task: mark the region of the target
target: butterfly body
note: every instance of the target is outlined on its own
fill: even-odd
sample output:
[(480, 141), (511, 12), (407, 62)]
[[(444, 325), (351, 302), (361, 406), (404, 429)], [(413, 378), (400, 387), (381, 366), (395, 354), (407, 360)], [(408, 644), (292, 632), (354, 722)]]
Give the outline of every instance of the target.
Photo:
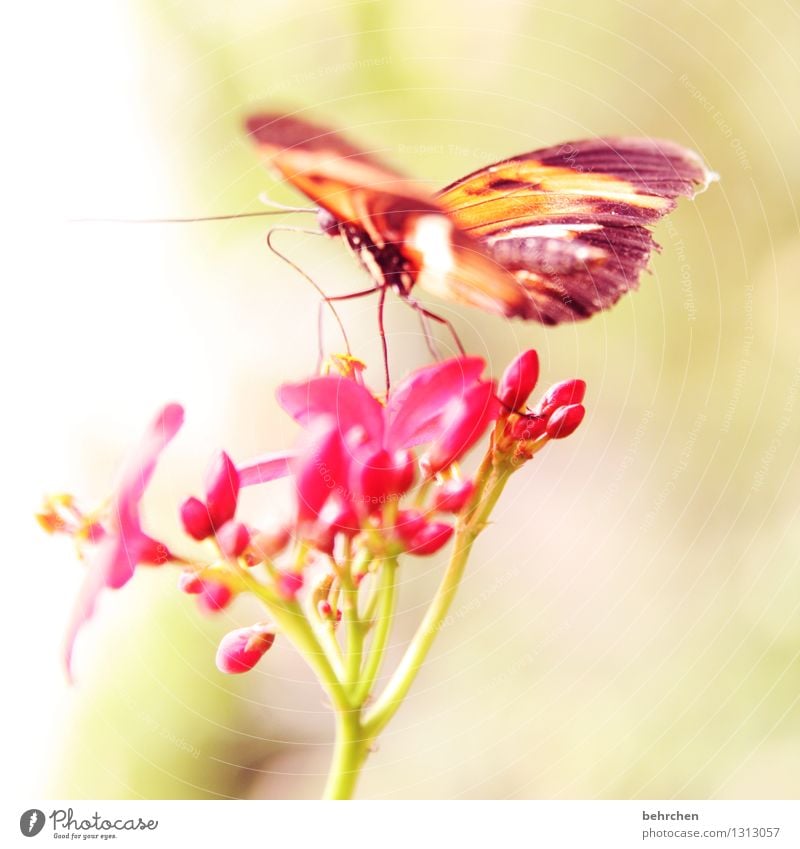
[(613, 305), (625, 293), (635, 288), (656, 246), (649, 228), (675, 207), (677, 196), (692, 196), (698, 186), (705, 188), (714, 176), (695, 153), (670, 142), (637, 138), (603, 138), (579, 141), (533, 151), (480, 169), (437, 192), (407, 178), (333, 132), (292, 116), (266, 114), (248, 119), (247, 128), (271, 168), (318, 204), (321, 230), (342, 237), (370, 274), (377, 289), (393, 288), (408, 298), (416, 286), (446, 301), (468, 304), (499, 315), (554, 324), (583, 319)]

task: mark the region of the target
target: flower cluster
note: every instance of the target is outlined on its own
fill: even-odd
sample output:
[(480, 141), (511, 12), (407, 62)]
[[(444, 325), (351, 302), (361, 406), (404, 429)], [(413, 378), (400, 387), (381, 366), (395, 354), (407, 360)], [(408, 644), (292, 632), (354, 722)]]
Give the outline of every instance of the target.
[[(366, 387), (359, 362), (345, 357), (329, 361), (328, 372), (278, 389), (278, 403), (301, 427), (295, 447), (237, 464), (223, 451), (210, 463), (201, 497), (189, 495), (178, 508), (186, 536), (201, 544), (202, 555), (179, 555), (143, 531), (139, 507), (160, 455), (182, 426), (183, 409), (174, 403), (163, 408), (128, 461), (114, 495), (105, 509), (84, 515), (70, 496), (51, 497), (38, 517), (45, 530), (72, 535), (89, 567), (67, 640), (67, 664), (78, 630), (91, 615), (102, 589), (118, 589), (128, 582), (137, 566), (173, 564), (182, 569), (178, 584), (184, 592), (196, 595), (205, 611), (222, 610), (241, 592), (253, 592), (263, 601), (269, 618), (226, 635), (219, 648), (216, 665), (226, 674), (250, 671), (274, 642), (276, 631), (283, 631), (301, 647), (310, 632), (321, 643), (334, 674), (365, 697), (374, 679), (373, 661), (359, 650), (355, 662), (343, 654), (335, 630), (342, 617), (359, 626), (349, 638), (361, 642), (375, 622), (382, 595), (377, 573), (403, 555), (428, 556), (440, 551), (459, 529), (474, 536), (483, 526), (476, 520), (512, 471), (552, 440), (569, 436), (582, 421), (585, 384), (577, 379), (555, 385), (530, 409), (527, 402), (539, 378), (537, 352), (525, 351), (511, 363), (498, 383), (484, 376), (485, 364), (479, 357), (461, 356), (418, 369), (397, 385), (383, 402)], [(290, 475), (295, 499), (288, 522), (268, 516), (259, 526), (237, 517), (241, 490)], [(474, 476), (464, 475), (459, 461), (490, 433), (482, 464)], [(300, 633), (285, 614), (309, 621), (309, 631)]]

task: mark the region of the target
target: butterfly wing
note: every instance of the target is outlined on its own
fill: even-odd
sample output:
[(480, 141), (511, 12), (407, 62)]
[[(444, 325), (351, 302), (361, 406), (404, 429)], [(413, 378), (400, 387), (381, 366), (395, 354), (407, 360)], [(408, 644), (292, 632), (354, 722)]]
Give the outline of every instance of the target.
[(430, 204), (430, 192), (380, 161), (379, 157), (352, 144), (340, 134), (297, 117), (278, 114), (259, 114), (246, 120), (246, 128), (267, 165), (317, 204), (332, 214), (340, 222), (365, 224), (373, 207), (390, 205), (392, 197), (420, 200)]
[(695, 153), (671, 142), (639, 138), (601, 138), (568, 143), (528, 153), (476, 171), (440, 191), (436, 198), (459, 228), (482, 246), (492, 259), (511, 273), (529, 295), (523, 312), (514, 313), (549, 324), (585, 318), (614, 304), (625, 292), (635, 289), (652, 251), (657, 248), (649, 229), (657, 220), (675, 208), (678, 196), (693, 196), (698, 187), (705, 188), (714, 177)]
[[(276, 114), (261, 114), (247, 119), (246, 126), (267, 165), (342, 223), (351, 224), (362, 229), (377, 247), (394, 246), (405, 260), (404, 271), (411, 281), (402, 284), (407, 292), (418, 283), (428, 291), (447, 300), (466, 303), (503, 315), (524, 315), (530, 300), (527, 291), (473, 239), (458, 228), (427, 187), (409, 180), (385, 164), (373, 153), (354, 146), (339, 134), (296, 117)], [(380, 269), (389, 280), (387, 269)]]

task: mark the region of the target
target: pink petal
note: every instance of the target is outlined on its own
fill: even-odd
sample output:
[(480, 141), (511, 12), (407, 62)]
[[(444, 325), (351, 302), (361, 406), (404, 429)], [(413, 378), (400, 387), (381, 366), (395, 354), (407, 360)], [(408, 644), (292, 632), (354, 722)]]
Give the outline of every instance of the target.
[(497, 418), (499, 407), (493, 382), (476, 383), (462, 397), (453, 402), (442, 417), (442, 432), (428, 451), (425, 464), (427, 472), (432, 475), (438, 473), (462, 457), (484, 434), (491, 421)]
[(168, 404), (160, 412), (145, 433), (137, 447), (125, 463), (117, 490), (116, 505), (120, 526), (124, 529), (129, 522), (138, 523), (138, 504), (154, 472), (160, 454), (178, 432), (184, 421), (184, 410), (179, 404)]
[(141, 562), (159, 563), (170, 554), (166, 546), (152, 539), (142, 531), (139, 516), (139, 502), (154, 472), (160, 454), (180, 429), (184, 416), (183, 408), (176, 404), (170, 404), (162, 409), (125, 465), (115, 500), (117, 511), (117, 529), (103, 538), (97, 546), (89, 571), (74, 607), (66, 638), (65, 659), (67, 673), (71, 680), (71, 662), (75, 639), (82, 626), (93, 614), (98, 596), (104, 587), (118, 589), (130, 580), (136, 566)]
[(139, 551), (138, 542), (132, 539), (127, 547), (122, 537), (115, 535), (109, 535), (102, 540), (95, 550), (88, 566), (88, 571), (75, 602), (65, 638), (64, 661), (68, 678), (72, 683), (72, 658), (75, 640), (82, 627), (94, 614), (98, 597), (104, 588), (118, 589), (128, 582), (133, 574)]
[(352, 380), (337, 376), (316, 377), (304, 383), (282, 385), (278, 391), (279, 404), (302, 426), (306, 427), (321, 416), (332, 417), (337, 423), (343, 437), (354, 428), (363, 428), (371, 441), (379, 444), (383, 437), (383, 408), (366, 388)]
[(430, 440), (439, 416), (451, 401), (460, 397), (480, 376), (485, 366), (484, 360), (478, 357), (461, 357), (452, 359), (417, 370), (403, 380), (391, 394), (385, 412), (387, 427), (386, 446), (392, 448), (408, 448)]
[(329, 417), (315, 420), (314, 425), (305, 432), (300, 452), (293, 465), (297, 499), (298, 523), (311, 522), (316, 519), (328, 498), (335, 494), (346, 495), (348, 491), (348, 465), (346, 461), (345, 452), (337, 423)]
[(290, 471), (290, 461), (297, 455), (297, 451), (284, 451), (280, 452), (274, 452), (262, 455), (238, 466), (240, 486), (245, 487), (263, 483), (289, 475)]

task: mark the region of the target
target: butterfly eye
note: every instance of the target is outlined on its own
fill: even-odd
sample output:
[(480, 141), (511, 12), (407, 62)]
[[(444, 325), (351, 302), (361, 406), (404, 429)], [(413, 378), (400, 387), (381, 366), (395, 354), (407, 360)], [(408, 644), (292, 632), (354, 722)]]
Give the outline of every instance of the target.
[(339, 235), (339, 225), (337, 219), (328, 211), (320, 206), (317, 212), (317, 222), (320, 230), (328, 236), (335, 237)]

